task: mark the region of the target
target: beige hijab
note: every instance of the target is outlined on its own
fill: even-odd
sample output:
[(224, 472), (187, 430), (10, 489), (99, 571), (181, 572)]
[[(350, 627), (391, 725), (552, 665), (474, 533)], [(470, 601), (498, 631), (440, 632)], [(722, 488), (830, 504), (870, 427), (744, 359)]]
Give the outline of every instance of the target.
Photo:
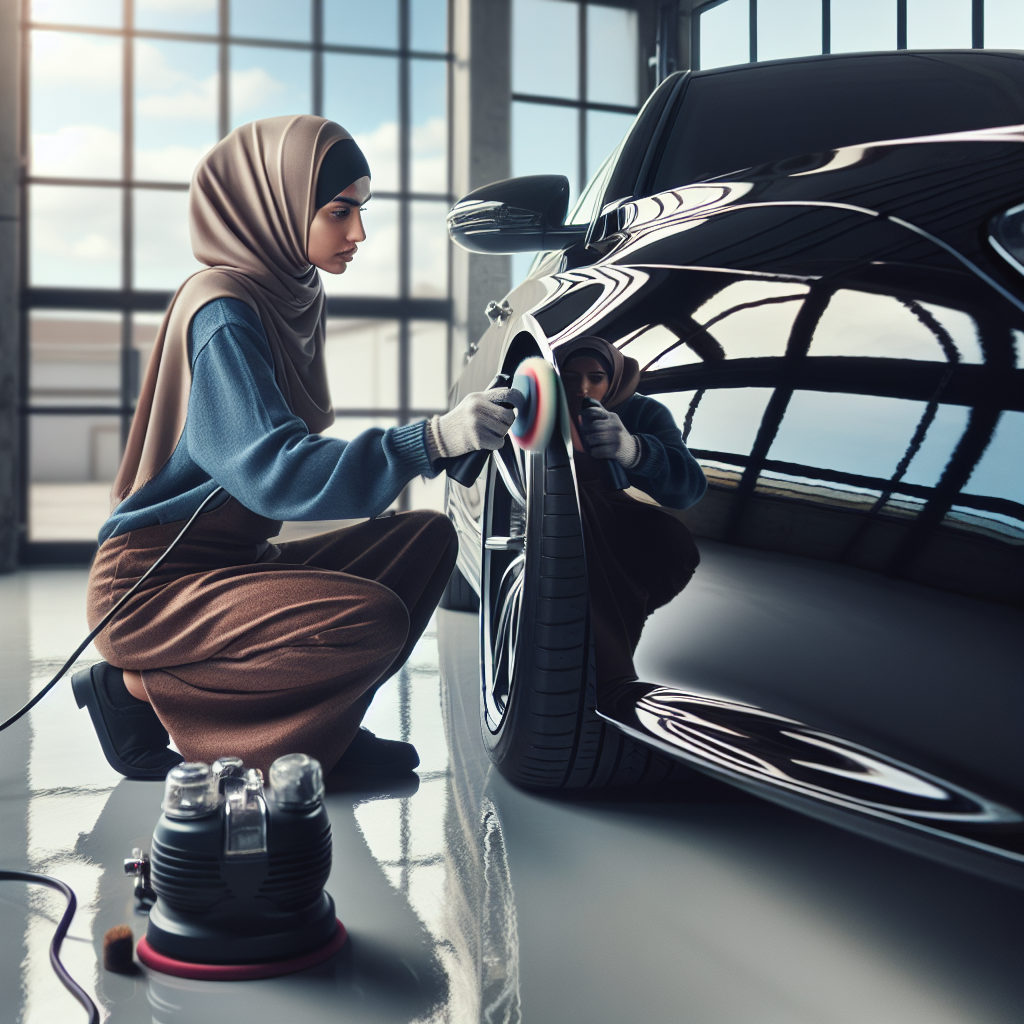
[(185, 425), (191, 381), (187, 335), (195, 312), (213, 299), (232, 296), (254, 309), (266, 333), (274, 360), (275, 378), (290, 409), (304, 421), (311, 432), (320, 432), (334, 421), (324, 362), (324, 297), (319, 275), (307, 258), (307, 233), (314, 215), (317, 177), (324, 155), (335, 142), (352, 137), (336, 123), (309, 114), (263, 119), (237, 128), (213, 148), (194, 171), (189, 197), (190, 234), (194, 256), (208, 267), (187, 279), (175, 294), (161, 324), (145, 376), (121, 465), (112, 492), (112, 508), (153, 479), (173, 454)]

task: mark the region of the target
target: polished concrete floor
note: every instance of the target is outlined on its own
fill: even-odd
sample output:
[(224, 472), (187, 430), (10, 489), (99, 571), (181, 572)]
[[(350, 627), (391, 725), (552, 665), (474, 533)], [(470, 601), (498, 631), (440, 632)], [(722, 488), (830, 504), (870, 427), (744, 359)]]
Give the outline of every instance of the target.
[[(75, 887), (80, 907), (64, 949), (65, 962), (115, 1022), (288, 1022), (487, 1022), (648, 1024), (962, 1024), (1024, 1021), (1024, 895), (879, 845), (709, 783), (644, 799), (556, 800), (518, 791), (491, 770), (478, 740), (474, 617), (442, 611), (401, 674), (380, 691), (367, 721), (378, 733), (413, 739), (423, 758), (418, 787), (382, 794), (332, 792), (328, 799), (334, 838), (334, 869), (328, 886), (352, 939), (336, 960), (298, 976), (251, 983), (199, 983), (150, 974), (127, 978), (102, 973), (96, 958), (105, 929), (127, 922), (141, 935), (146, 920), (132, 915), (131, 887), (120, 866), (134, 845), (146, 846), (160, 809), (161, 785), (120, 780), (105, 764), (88, 721), (64, 683), (24, 721), (0, 737), (0, 865), (53, 873)], [(0, 718), (46, 681), (84, 632), (82, 570), (37, 570), (0, 578)], [(46, 954), (60, 898), (7, 881), (0, 889), (0, 1022), (63, 1024), (86, 1019), (52, 974)]]

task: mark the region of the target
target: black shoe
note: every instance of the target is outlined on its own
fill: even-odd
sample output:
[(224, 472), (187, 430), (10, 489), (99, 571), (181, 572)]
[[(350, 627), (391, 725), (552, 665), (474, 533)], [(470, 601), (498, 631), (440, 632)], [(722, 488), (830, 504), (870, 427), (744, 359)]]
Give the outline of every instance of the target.
[(87, 707), (107, 761), (120, 774), (133, 779), (164, 779), (170, 768), (183, 761), (181, 755), (168, 748), (169, 736), (150, 704), (132, 697), (125, 687), (122, 671), (104, 662), (78, 672), (72, 678), (72, 687), (78, 707)]
[(376, 777), (405, 775), (417, 767), (420, 761), (414, 746), (409, 743), (380, 738), (365, 728), (360, 728), (350, 745), (334, 768), (331, 773), (363, 777), (372, 776)]

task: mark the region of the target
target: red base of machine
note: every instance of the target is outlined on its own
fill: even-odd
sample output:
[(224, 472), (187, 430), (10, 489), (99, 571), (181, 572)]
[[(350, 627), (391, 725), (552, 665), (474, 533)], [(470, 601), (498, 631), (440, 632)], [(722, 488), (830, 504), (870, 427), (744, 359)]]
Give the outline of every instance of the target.
[(316, 950), (290, 959), (255, 964), (213, 964), (195, 963), (177, 960), (153, 950), (144, 936), (139, 942), (136, 950), (139, 960), (150, 969), (166, 974), (189, 979), (220, 981), (264, 979), (297, 972), (322, 963), (338, 952), (347, 940), (347, 932), (342, 923), (337, 919), (337, 929), (333, 937), (323, 946)]

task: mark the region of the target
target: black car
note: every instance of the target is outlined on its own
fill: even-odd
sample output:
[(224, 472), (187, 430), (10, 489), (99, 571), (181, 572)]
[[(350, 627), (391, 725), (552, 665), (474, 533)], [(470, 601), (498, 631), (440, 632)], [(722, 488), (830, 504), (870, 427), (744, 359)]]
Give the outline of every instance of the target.
[(488, 310), (491, 320), (452, 392), (453, 403), (538, 353), (558, 369), (559, 347), (583, 335), (600, 337), (640, 362), (640, 391), (667, 406), (710, 483), (702, 501), (675, 514), (698, 540), (702, 562), (688, 588), (648, 619), (635, 659), (638, 681), (597, 688), (572, 444), (561, 432), (543, 454), (527, 454), (508, 441), (471, 488), (448, 481), (447, 509), (460, 534), (459, 570), (445, 598), (451, 608), (480, 608), (481, 735), (494, 763), (509, 779), (535, 788), (566, 789), (660, 782), (699, 769), (783, 804), (999, 879), (1024, 885), (1024, 658), (1024, 53), (984, 51), (922, 51), (819, 57), (673, 75), (652, 94), (627, 137), (566, 217), (569, 183), (558, 175), (513, 179), (478, 189), (453, 207), (448, 226), (454, 241), (475, 252), (540, 251), (526, 280)]

